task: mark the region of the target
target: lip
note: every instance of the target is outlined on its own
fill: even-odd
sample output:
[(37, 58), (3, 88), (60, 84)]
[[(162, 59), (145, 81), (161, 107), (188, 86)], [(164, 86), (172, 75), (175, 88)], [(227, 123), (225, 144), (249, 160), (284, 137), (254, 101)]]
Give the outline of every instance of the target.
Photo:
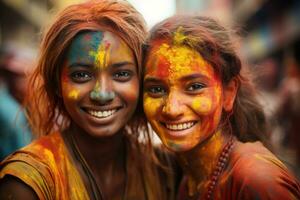
[(99, 124), (107, 124), (111, 122), (122, 108), (124, 108), (124, 106), (115, 106), (113, 107), (85, 107), (81, 108), (82, 112), (83, 112), (86, 114), (87, 118), (91, 120), (93, 122)]
[(187, 121), (181, 122), (160, 122), (160, 124), (164, 127), (166, 134), (167, 134), (172, 137), (183, 137), (191, 133), (191, 130), (197, 125), (199, 121), (191, 120)]

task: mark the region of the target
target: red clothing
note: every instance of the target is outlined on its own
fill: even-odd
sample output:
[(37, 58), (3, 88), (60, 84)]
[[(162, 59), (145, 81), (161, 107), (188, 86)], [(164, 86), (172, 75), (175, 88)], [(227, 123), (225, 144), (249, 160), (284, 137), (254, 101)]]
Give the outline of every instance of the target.
[[(238, 200), (264, 200), (266, 199), (279, 200), (300, 199), (300, 183), (289, 173), (287, 168), (267, 149), (259, 142), (251, 143), (247, 143), (235, 142), (235, 145), (230, 155), (226, 168), (221, 175), (213, 193), (213, 199)], [(186, 179), (184, 179), (179, 190), (178, 200), (185, 200), (189, 199), (187, 189)], [(206, 191), (200, 192), (199, 200), (204, 198)]]

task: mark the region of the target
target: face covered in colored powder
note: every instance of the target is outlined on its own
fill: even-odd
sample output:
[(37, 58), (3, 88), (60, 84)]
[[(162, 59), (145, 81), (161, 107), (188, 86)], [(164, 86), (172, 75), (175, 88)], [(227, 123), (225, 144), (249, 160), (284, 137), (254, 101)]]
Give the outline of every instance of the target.
[(135, 110), (137, 103), (139, 92), (139, 85), (136, 62), (133, 53), (124, 41), (114, 34), (110, 32), (105, 31), (103, 32), (83, 32), (78, 34), (73, 40), (67, 52), (62, 71), (61, 80), (62, 95), (67, 112), (71, 118), (82, 130), (95, 137), (111, 136), (118, 132), (128, 122)]
[(171, 45), (167, 42), (155, 41), (149, 53), (146, 62), (146, 67), (144, 79), (144, 109), (147, 117), (152, 126), (163, 142), (170, 150), (178, 152), (183, 151), (187, 151), (204, 141), (215, 133), (220, 122), (224, 98), (223, 95), (222, 82), (212, 66), (205, 61), (199, 53), (184, 46), (180, 45)]

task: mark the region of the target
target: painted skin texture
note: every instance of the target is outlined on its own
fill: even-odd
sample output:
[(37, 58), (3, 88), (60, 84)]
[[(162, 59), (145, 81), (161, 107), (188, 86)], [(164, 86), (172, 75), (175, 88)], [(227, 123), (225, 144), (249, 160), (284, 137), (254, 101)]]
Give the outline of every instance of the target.
[(3, 161), (1, 164), (0, 178), (2, 178), (6, 175), (11, 175), (17, 177), (29, 186), (34, 190), (39, 199), (43, 199), (47, 200), (54, 199), (66, 200), (71, 199), (90, 199), (83, 181), (68, 151), (65, 146), (62, 138), (59, 133), (55, 133), (50, 136), (43, 137), (27, 146), (21, 150), (17, 151), (14, 155)]
[[(111, 186), (107, 184), (111, 191), (101, 186), (102, 191), (109, 191), (103, 195), (112, 193), (107, 199), (120, 199), (123, 194), (123, 187), (119, 187), (123, 182), (117, 180), (121, 175), (117, 171), (117, 164), (113, 163), (113, 170), (104, 170), (100, 168), (105, 165), (105, 159), (121, 160), (126, 165), (126, 175), (129, 180), (124, 179), (125, 199), (159, 199), (152, 186), (158, 182), (162, 183), (161, 190), (164, 199), (174, 199), (170, 193), (173, 189), (173, 174), (166, 176), (164, 172), (148, 159), (144, 159), (143, 146), (137, 146), (136, 141), (126, 136), (124, 143), (126, 150), (117, 146), (118, 151), (111, 152), (114, 146), (120, 143), (109, 142), (109, 140), (123, 139), (123, 133), (118, 131), (123, 128), (134, 111), (137, 103), (139, 86), (134, 56), (124, 42), (109, 32), (86, 32), (78, 35), (74, 40), (67, 53), (67, 58), (63, 66), (61, 79), (62, 95), (66, 109), (74, 122), (77, 126), (69, 131), (61, 133), (56, 132), (40, 138), (35, 142), (16, 153), (0, 165), (0, 179), (8, 174), (19, 178), (34, 190), (39, 199), (76, 199), (80, 200), (92, 198), (92, 193), (86, 178), (78, 166), (71, 149), (68, 144), (66, 135), (74, 134), (79, 139), (75, 142), (79, 145), (85, 143), (90, 152), (96, 152), (92, 160), (100, 165), (88, 165), (93, 169), (97, 169), (93, 173), (103, 170), (103, 174), (94, 177), (99, 185), (107, 180), (112, 182)], [(113, 115), (106, 117), (95, 117), (89, 114), (88, 110), (109, 110), (119, 108)], [(114, 98), (103, 100), (93, 96), (91, 92), (116, 93)], [(150, 168), (141, 168), (140, 162), (149, 164)], [(96, 53), (103, 50), (103, 44), (111, 44), (104, 52)], [(118, 157), (126, 151), (125, 162)], [(171, 166), (169, 160), (161, 160), (167, 166)], [(116, 176), (105, 176), (111, 172)], [(124, 168), (122, 164), (122, 173)], [(116, 137), (108, 137), (112, 135)], [(93, 142), (89, 142), (91, 138)]]
[[(214, 71), (213, 67), (205, 61), (199, 53), (184, 46), (176, 45), (172, 45), (166, 42), (158, 42), (156, 45), (155, 42), (147, 58), (144, 82), (144, 109), (148, 119), (156, 132), (159, 136), (164, 144), (171, 150), (177, 152), (190, 150), (198, 144), (203, 142), (213, 134), (217, 128), (220, 120), (223, 105), (222, 84), (221, 80)], [(171, 130), (166, 127), (168, 125), (176, 125), (180, 128), (180, 124), (193, 122), (193, 126), (184, 130)]]
[[(73, 121), (84, 131), (92, 136), (99, 137), (115, 135), (128, 121), (123, 119), (130, 119), (136, 107), (137, 103), (139, 87), (136, 64), (134, 56), (131, 50), (124, 41), (110, 32), (105, 31), (103, 32), (84, 32), (79, 34), (75, 37), (68, 50), (62, 71), (61, 81), (62, 95), (66, 109)], [(102, 116), (95, 116), (95, 112), (102, 111)]]

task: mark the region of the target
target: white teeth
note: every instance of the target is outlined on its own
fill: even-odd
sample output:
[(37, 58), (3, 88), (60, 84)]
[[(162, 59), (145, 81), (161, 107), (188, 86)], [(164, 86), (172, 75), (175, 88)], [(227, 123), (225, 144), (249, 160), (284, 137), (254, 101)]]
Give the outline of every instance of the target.
[(86, 111), (93, 116), (101, 118), (104, 118), (110, 116), (116, 112), (116, 109), (112, 109), (114, 110), (100, 111), (90, 110)]
[(171, 130), (177, 130), (175, 131), (180, 130), (184, 130), (192, 127), (195, 123), (196, 122), (187, 122), (189, 123), (175, 124), (166, 124), (166, 127)]

